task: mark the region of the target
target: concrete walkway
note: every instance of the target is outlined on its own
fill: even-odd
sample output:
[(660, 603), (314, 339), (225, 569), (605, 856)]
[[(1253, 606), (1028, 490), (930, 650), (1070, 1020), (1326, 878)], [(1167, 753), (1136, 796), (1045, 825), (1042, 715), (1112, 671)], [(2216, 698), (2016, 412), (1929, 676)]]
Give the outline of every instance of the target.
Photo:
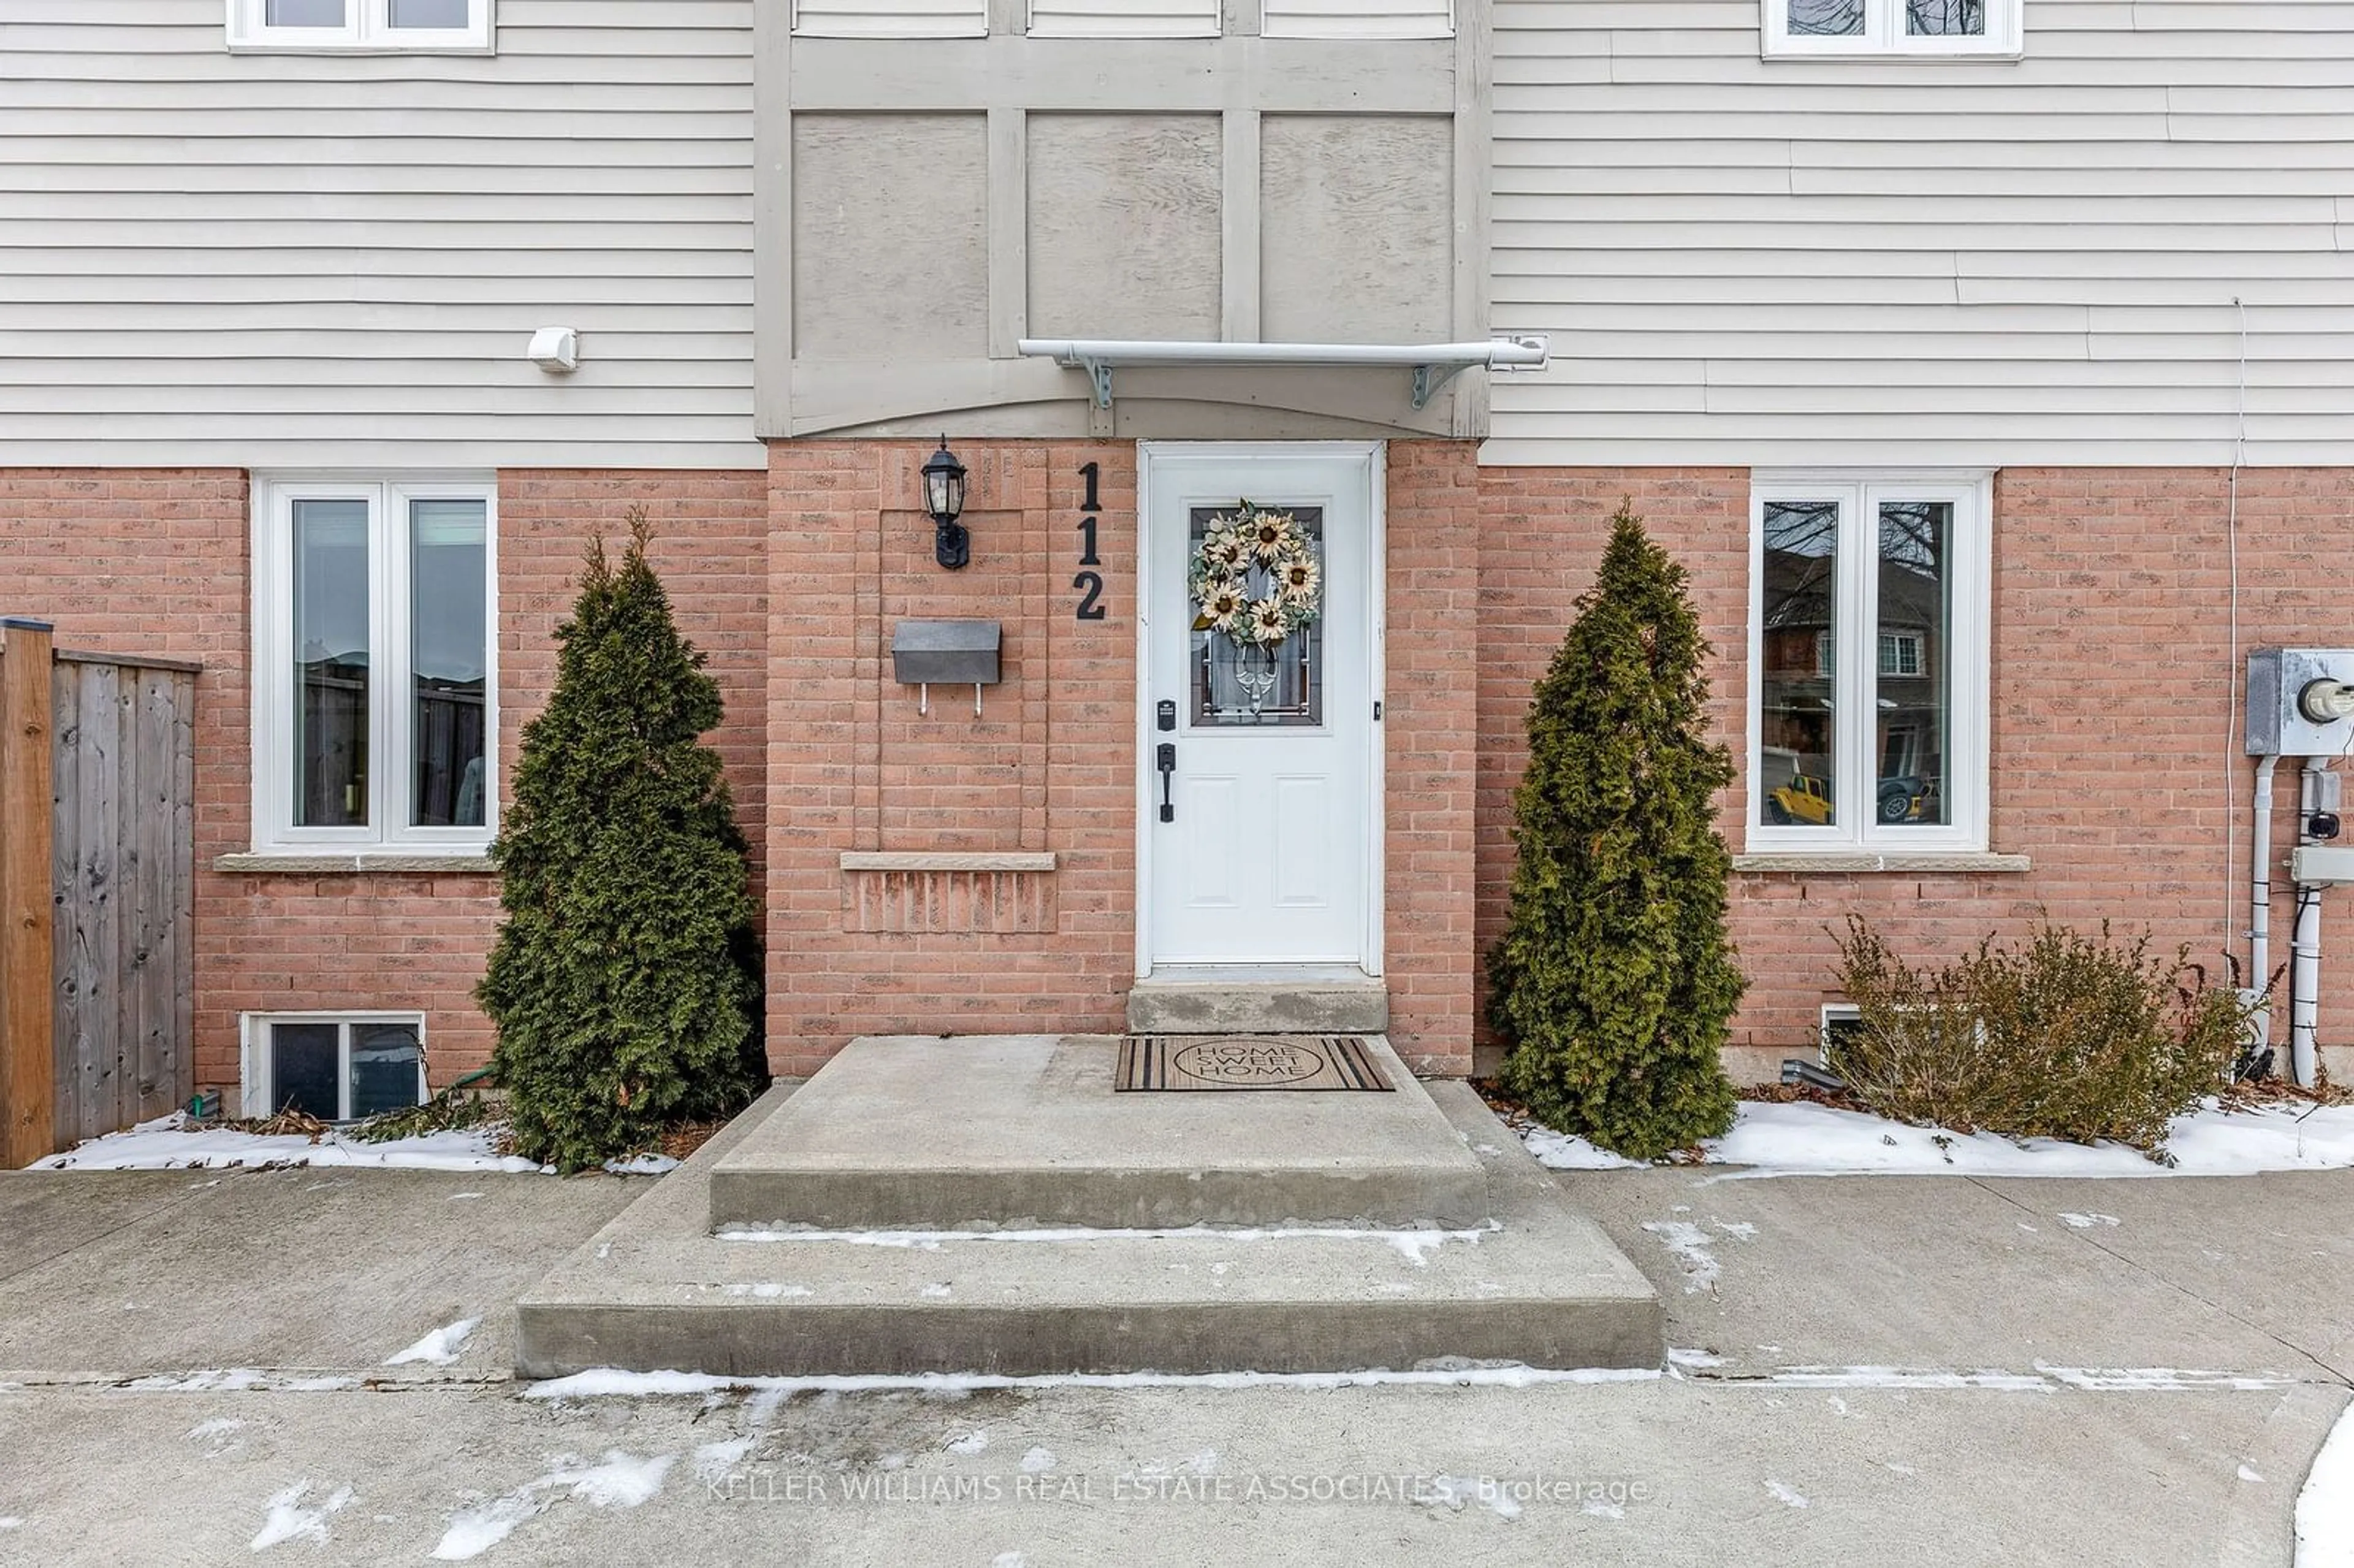
[[(2354, 1175), (2092, 1182), (1908, 1179), (1742, 1181), (1677, 1170), (1560, 1176), (1663, 1292), (1677, 1366), (1660, 1381), (1513, 1388), (1027, 1388), (968, 1394), (748, 1393), (540, 1400), (506, 1380), (514, 1297), (645, 1189), (620, 1180), (327, 1171), (0, 1175), (0, 1563), (391, 1563), (472, 1551), (477, 1562), (919, 1563), (1820, 1563), (2288, 1564), (2296, 1490), (2346, 1395), (2354, 1351)], [(440, 1326), (483, 1318), (451, 1365), (382, 1363)]]

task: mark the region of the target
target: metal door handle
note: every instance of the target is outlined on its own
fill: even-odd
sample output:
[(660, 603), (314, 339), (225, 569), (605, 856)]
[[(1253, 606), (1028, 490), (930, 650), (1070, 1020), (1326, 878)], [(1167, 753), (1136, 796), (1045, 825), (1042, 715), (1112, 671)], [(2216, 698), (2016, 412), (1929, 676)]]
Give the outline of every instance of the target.
[(1161, 743), (1157, 748), (1157, 765), (1161, 779), (1162, 799), (1160, 808), (1160, 821), (1165, 823), (1173, 821), (1173, 806), (1171, 797), (1175, 764), (1176, 748), (1174, 743)]

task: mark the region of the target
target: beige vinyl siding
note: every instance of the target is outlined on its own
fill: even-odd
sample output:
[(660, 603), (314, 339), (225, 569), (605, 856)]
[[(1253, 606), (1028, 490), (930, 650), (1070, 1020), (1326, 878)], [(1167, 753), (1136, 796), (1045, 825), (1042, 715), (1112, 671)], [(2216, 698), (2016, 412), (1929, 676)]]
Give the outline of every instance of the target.
[[(254, 467), (759, 466), (765, 458), (752, 433), (751, 0), (498, 0), (497, 55), (229, 55), (219, 0), (0, 0), (0, 49), (17, 68), (0, 101), (0, 464), (220, 464)], [(524, 354), (533, 328), (556, 323), (579, 329), (583, 364), (572, 376), (546, 376)]]
[(1219, 37), (1222, 25), (1220, 0), (1029, 0), (1027, 31), (1032, 37), (1069, 38), (1172, 37)]
[(1550, 332), (1554, 361), (1545, 373), (1494, 377), (1490, 463), (1955, 464), (2230, 462), (2238, 424), (2244, 305), (2247, 459), (2255, 463), (2354, 463), (2354, 5), (2236, 0), (2027, 0), (2025, 59), (2009, 64), (1760, 61), (1755, 0), (1500, 0), (1495, 12), (1493, 321), (1499, 330)]

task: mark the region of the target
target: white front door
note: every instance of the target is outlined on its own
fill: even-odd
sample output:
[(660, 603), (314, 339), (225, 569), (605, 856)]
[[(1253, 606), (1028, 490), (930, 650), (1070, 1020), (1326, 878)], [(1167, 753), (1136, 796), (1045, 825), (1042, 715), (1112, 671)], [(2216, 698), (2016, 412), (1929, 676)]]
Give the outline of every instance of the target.
[[(1378, 444), (1327, 443), (1213, 447), (1146, 443), (1140, 462), (1146, 577), (1143, 624), (1140, 969), (1202, 964), (1348, 965), (1379, 972), (1378, 931), (1373, 909), (1379, 528)], [(1208, 627), (1191, 589), (1197, 553), (1209, 534), (1246, 508), (1290, 520), (1319, 575), (1312, 618), (1267, 649)], [(1246, 596), (1264, 599), (1272, 590), (1265, 570), (1248, 574)]]

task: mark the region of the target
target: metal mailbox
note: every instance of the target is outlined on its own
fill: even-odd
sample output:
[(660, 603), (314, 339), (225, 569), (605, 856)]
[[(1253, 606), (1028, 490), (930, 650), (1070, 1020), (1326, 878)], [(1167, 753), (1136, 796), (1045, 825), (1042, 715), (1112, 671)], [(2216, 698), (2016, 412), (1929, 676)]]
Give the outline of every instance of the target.
[(901, 620), (895, 626), (892, 651), (895, 679), (901, 683), (985, 684), (1000, 683), (1001, 624), (994, 620)]
[(972, 620), (902, 620), (895, 626), (892, 649), (895, 680), (919, 686), (919, 712), (928, 714), (928, 684), (973, 684), (975, 715), (981, 712), (981, 687), (1001, 682), (1002, 626), (998, 621)]

